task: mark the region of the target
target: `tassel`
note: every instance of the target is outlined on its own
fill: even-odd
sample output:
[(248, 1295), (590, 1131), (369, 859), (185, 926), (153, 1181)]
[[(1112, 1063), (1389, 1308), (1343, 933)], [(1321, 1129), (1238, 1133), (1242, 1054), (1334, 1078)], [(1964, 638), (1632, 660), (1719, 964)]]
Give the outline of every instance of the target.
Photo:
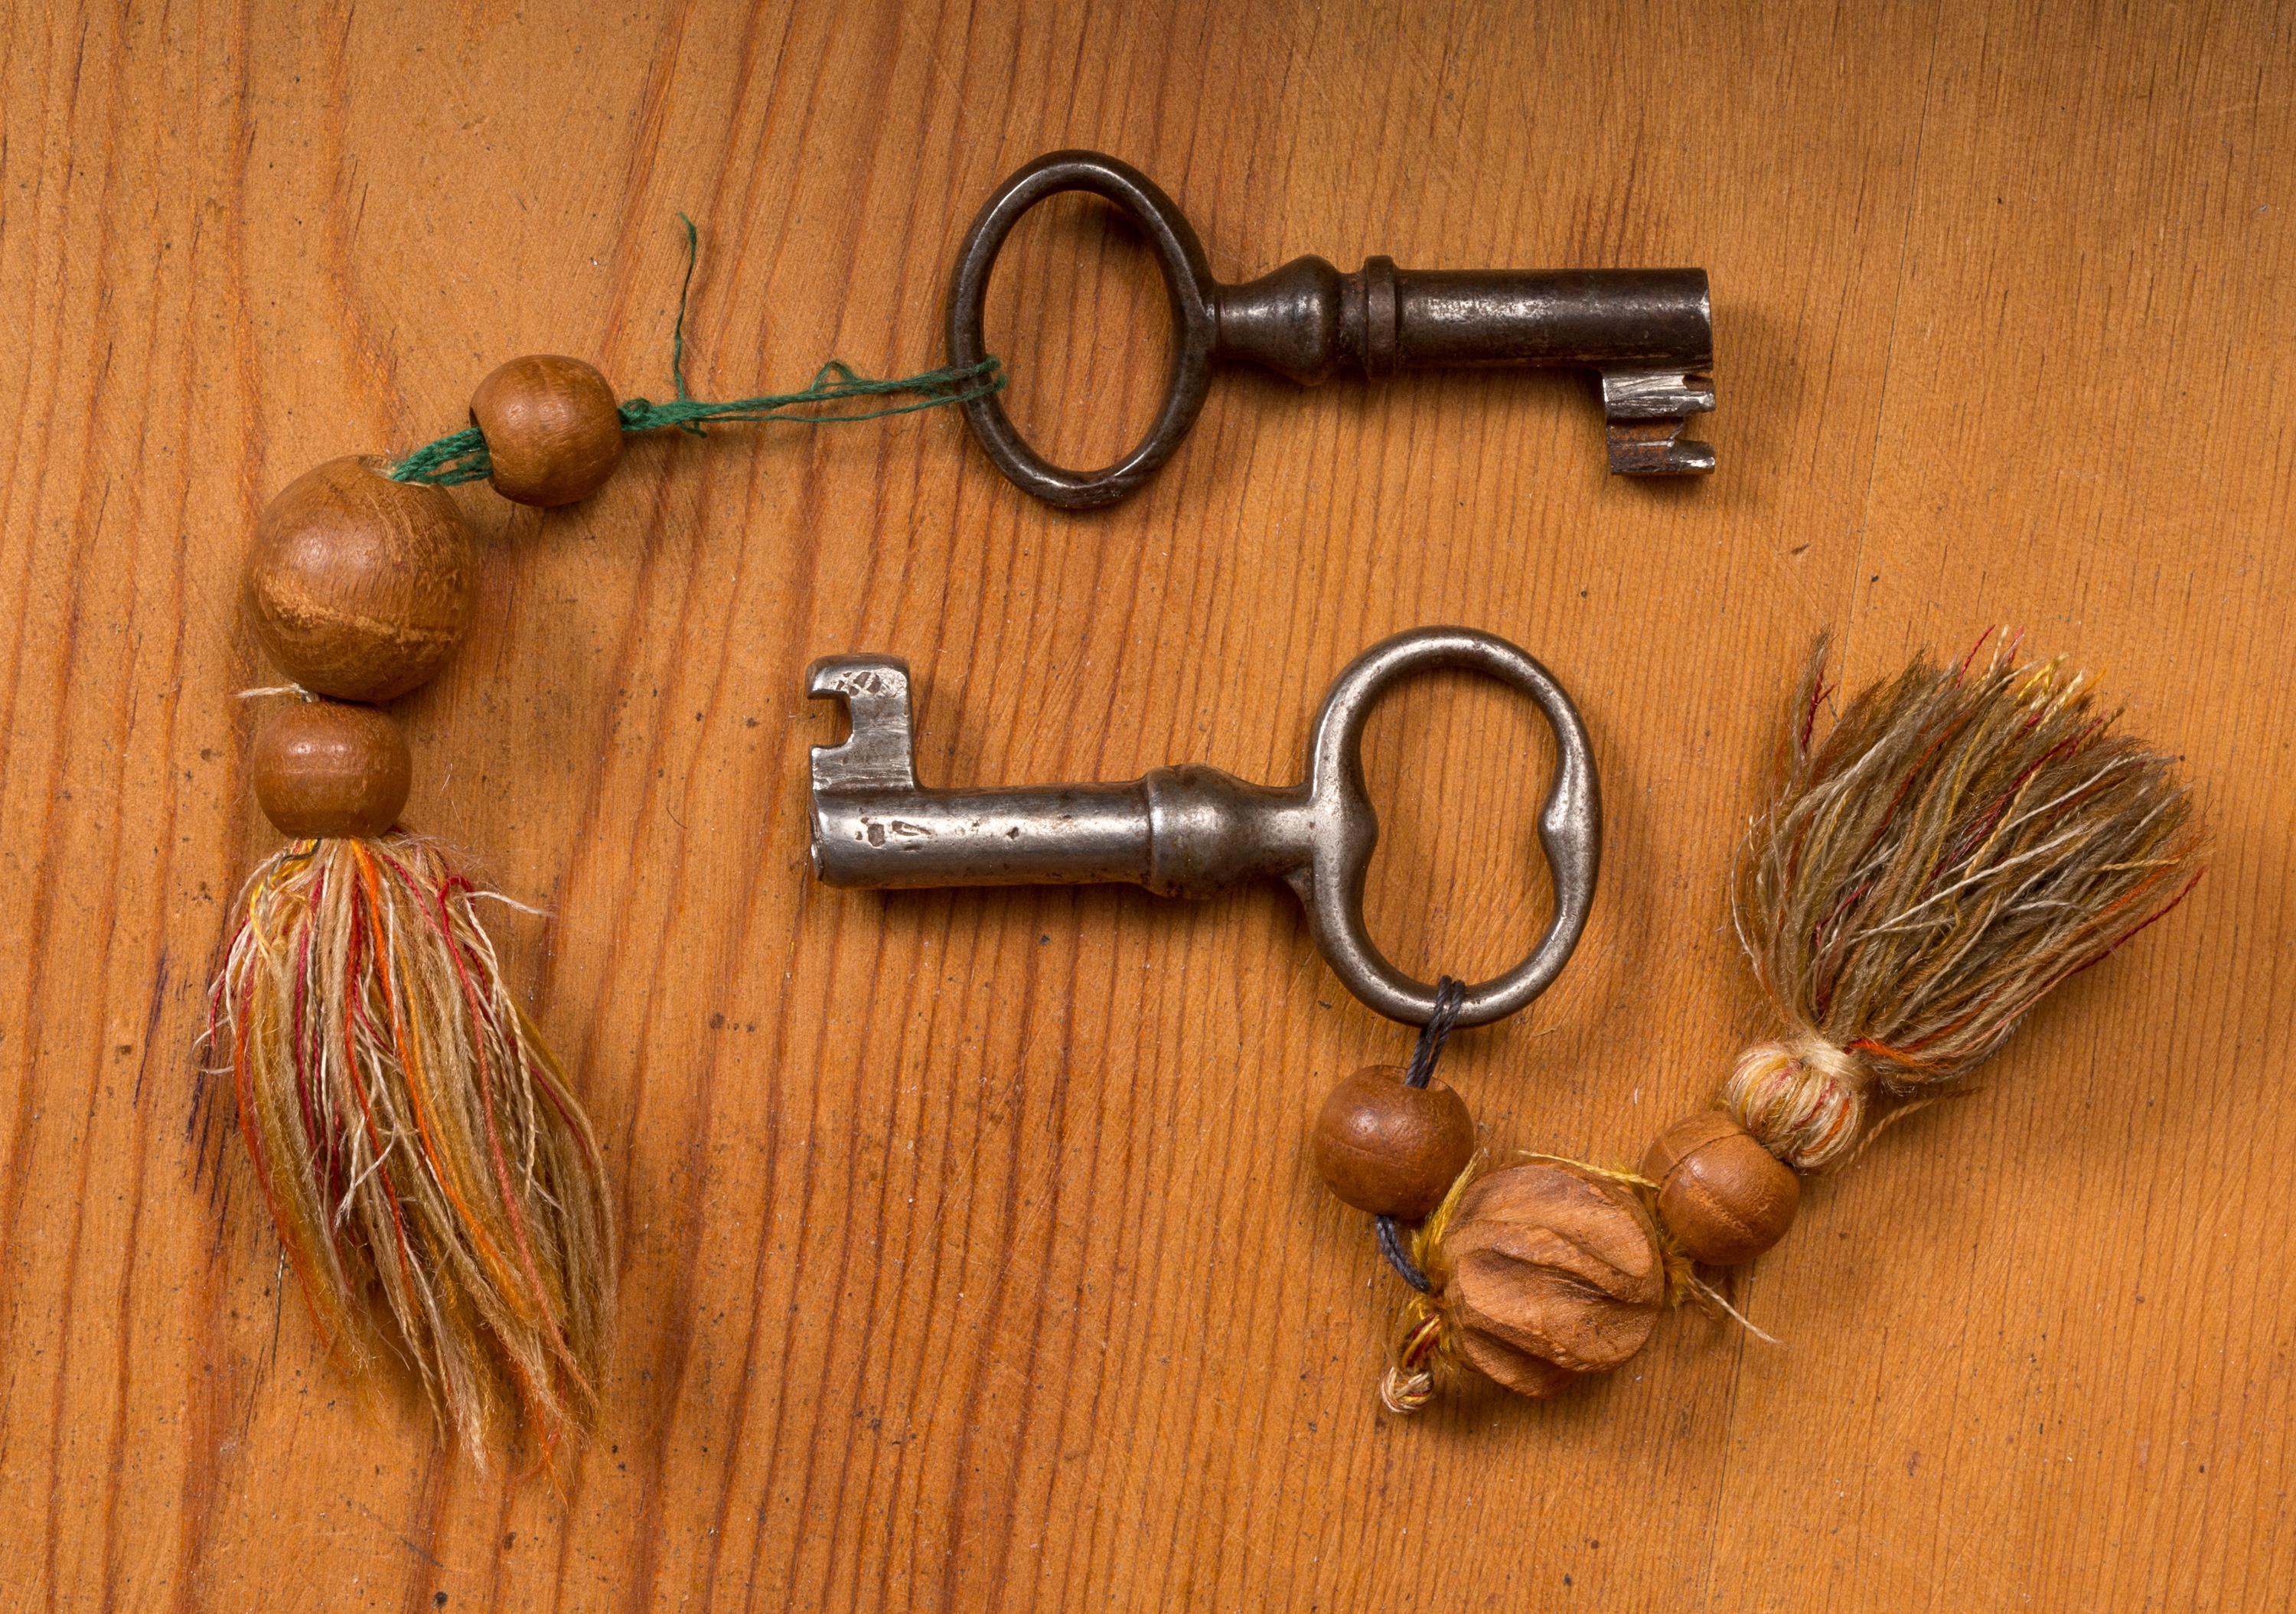
[(504, 982), (493, 945), (472, 908), (477, 892), (432, 843), (394, 829), (378, 835), (300, 840), (273, 856), (251, 878), (210, 1005), (209, 1043), (227, 1058), (239, 1123), (262, 1195), (322, 1337), (358, 1367), (370, 1364), (377, 1343), (397, 1347), (414, 1369), (439, 1418), (481, 1469), (496, 1410), (515, 1405), (545, 1462), (564, 1438), (594, 1425), (612, 1305), (614, 1238), (598, 1145), (558, 1063)]
[(1718, 1096), (1718, 1106), (1790, 1166), (1807, 1172), (1846, 1160), (1873, 1132), (1876, 1097), (1898, 1114), (1990, 1057), (2048, 990), (2103, 958), (2174, 905), (2198, 879), (2193, 806), (2168, 759), (2112, 731), (2116, 714), (2093, 710), (2092, 680), (2062, 660), (2021, 663), (2011, 640), (1943, 669), (1923, 661), (1859, 694), (1821, 738), (1816, 717), (1827, 694), (1821, 639), (1796, 695), (1782, 788), (1741, 851), (1732, 905), (1738, 936), (1784, 1035), (1742, 1053)]

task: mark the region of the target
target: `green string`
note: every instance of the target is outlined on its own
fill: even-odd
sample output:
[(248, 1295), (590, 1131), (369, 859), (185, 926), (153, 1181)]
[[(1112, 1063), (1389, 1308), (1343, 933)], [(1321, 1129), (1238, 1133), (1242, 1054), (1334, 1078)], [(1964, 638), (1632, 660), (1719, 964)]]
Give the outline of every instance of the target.
[[(691, 217), (681, 210), (678, 217), (685, 234), (686, 258), (683, 274), (677, 316), (674, 324), (671, 368), (676, 395), (678, 400), (685, 401), (690, 397), (683, 365), (684, 340), (683, 326), (689, 299), (691, 283), (698, 258), (698, 232)], [(707, 435), (700, 423), (685, 422), (680, 429), (694, 436)]]
[[(619, 417), (625, 433), (673, 428), (702, 436), (704, 421), (748, 423), (786, 421), (815, 425), (865, 421), (965, 402), (999, 391), (1006, 385), (1000, 361), (991, 355), (970, 365), (947, 367), (897, 379), (869, 379), (836, 358), (821, 366), (808, 387), (800, 391), (722, 401), (693, 398), (685, 378), (683, 327), (698, 250), (698, 232), (690, 218), (680, 213), (686, 237), (686, 260), (672, 344), (673, 401), (659, 404), (636, 397), (619, 405)], [(474, 424), (426, 444), (398, 461), (387, 473), (397, 481), (449, 486), (486, 479), (492, 473), (490, 455), (481, 432)], [(902, 399), (864, 410), (835, 411), (827, 407), (854, 399)]]

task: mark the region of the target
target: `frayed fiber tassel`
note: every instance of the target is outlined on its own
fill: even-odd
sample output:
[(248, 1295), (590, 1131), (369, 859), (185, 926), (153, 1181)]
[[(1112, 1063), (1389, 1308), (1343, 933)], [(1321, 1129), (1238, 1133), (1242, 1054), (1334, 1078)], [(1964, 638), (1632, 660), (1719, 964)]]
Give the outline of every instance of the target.
[(504, 981), (493, 946), (473, 910), (474, 889), (429, 841), (395, 831), (379, 836), (299, 840), (272, 856), (254, 875), (210, 1004), (209, 1045), (228, 1061), (241, 1128), (260, 1190), (321, 1335), (357, 1366), (370, 1365), (376, 1347), (404, 1354), (443, 1426), (482, 1469), (489, 1430), (506, 1406), (521, 1414), (538, 1463), (594, 1423), (612, 1303), (614, 1237), (599, 1148), (560, 1067)]
[(1811, 1171), (1848, 1159), (1874, 1127), (1877, 1097), (1898, 1113), (1992, 1055), (2046, 992), (2106, 955), (2180, 900), (2198, 877), (2193, 807), (2169, 759), (2112, 731), (2115, 715), (2093, 710), (2092, 681), (2060, 659), (2024, 663), (2005, 639), (1943, 668), (1923, 660), (1858, 694), (1821, 734), (1825, 642), (1819, 641), (1797, 694), (1781, 789), (1742, 848), (1732, 908), (1740, 939), (1785, 1035), (1742, 1053), (1717, 1101), (1789, 1167)]

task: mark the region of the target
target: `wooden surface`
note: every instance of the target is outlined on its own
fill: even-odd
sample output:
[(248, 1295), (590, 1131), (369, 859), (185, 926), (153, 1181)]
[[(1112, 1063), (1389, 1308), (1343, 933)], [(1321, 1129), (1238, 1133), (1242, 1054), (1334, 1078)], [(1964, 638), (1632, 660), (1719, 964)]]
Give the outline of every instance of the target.
[[(2296, 1012), (2291, 486), (2296, 479), (2296, 102), (2289, 12), (2276, 5), (1098, 6), (1019, 19), (990, 7), (419, 5), (24, 4), (0, 55), (0, 1610), (24, 1608), (2260, 1609), (2292, 1575), (2290, 1020)], [(1631, 1160), (1757, 1031), (1719, 896), (1797, 659), (1830, 625), (1857, 678), (2005, 622), (2108, 673), (2135, 728), (2185, 758), (2217, 831), (2216, 871), (2190, 905), (2042, 1010), (1967, 1100), (1923, 1113), (1826, 1185), (1741, 1296), (1781, 1350), (1685, 1315), (1625, 1372), (1552, 1405), (1487, 1399), (1397, 1421), (1373, 1397), (1397, 1285), (1305, 1162), (1306, 1127), (1331, 1082), (1407, 1044), (1337, 990), (1280, 891), (1185, 905), (1122, 889), (882, 897), (812, 885), (803, 846), (806, 747), (833, 733), (800, 681), (817, 653), (899, 651), (921, 679), (923, 771), (945, 782), (1121, 775), (1180, 758), (1289, 779), (1323, 684), (1375, 636), (1447, 619), (1505, 632), (1550, 663), (1586, 710), (1609, 809), (1603, 881), (1581, 955), (1531, 1016), (1460, 1040), (1447, 1069), (1492, 1143)], [(1719, 474), (1695, 487), (1608, 479), (1583, 382), (1490, 374), (1324, 389), (1232, 376), (1145, 497), (1084, 520), (1024, 502), (947, 415), (645, 440), (601, 497), (546, 515), (463, 490), (488, 550), (478, 628), (444, 680), (402, 704), (418, 763), (411, 815), (555, 918), (504, 922), (518, 978), (602, 1125), (627, 1237), (606, 1433), (560, 1492), (444, 1460), (404, 1386), (363, 1395), (319, 1358), (234, 1160), (217, 1200), (184, 1138), (198, 1006), (235, 883), (272, 843), (248, 802), (244, 687), (270, 681), (235, 608), (239, 560), (261, 501), (314, 463), (451, 430), (495, 363), (532, 349), (593, 357), (624, 392), (664, 396), (683, 209), (703, 232), (690, 354), (705, 397), (799, 384), (832, 352), (877, 373), (937, 364), (946, 267), (986, 189), (1027, 157), (1072, 143), (1125, 154), (1180, 199), (1227, 275), (1308, 252), (1434, 266), (1698, 263), (1717, 287)], [(1490, 970), (1536, 932), (1536, 721), (1490, 688), (1437, 679), (1374, 722), (1369, 769), (1390, 829), (1373, 881), (1374, 930), (1408, 967)], [(1147, 417), (1165, 351), (1152, 266), (1135, 240), (1081, 201), (1029, 221), (991, 304), (1022, 422), (1073, 462), (1112, 454)]]

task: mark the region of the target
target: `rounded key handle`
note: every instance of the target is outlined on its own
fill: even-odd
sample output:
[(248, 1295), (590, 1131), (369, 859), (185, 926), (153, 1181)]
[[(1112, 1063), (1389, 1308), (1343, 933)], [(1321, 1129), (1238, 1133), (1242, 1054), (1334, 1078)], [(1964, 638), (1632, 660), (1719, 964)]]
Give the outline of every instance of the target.
[(985, 358), (984, 304), (996, 258), (1021, 217), (1039, 202), (1062, 192), (1090, 192), (1116, 205), (1141, 228), (1155, 250), (1169, 298), (1173, 324), (1173, 364), (1166, 396), (1148, 432), (1128, 455), (1097, 471), (1078, 471), (1053, 464), (1026, 443), (995, 392), (975, 397), (963, 405), (976, 438), (1004, 474), (1022, 489), (1059, 507), (1090, 508), (1118, 503), (1137, 490), (1175, 451), (1201, 411), (1208, 393), (1218, 325), (1206, 258), (1197, 235), (1170, 198), (1137, 169), (1114, 158), (1084, 151), (1061, 151), (1043, 156), (1016, 172), (991, 195), (966, 236), (957, 263), (947, 317), (951, 364), (969, 367)]
[(1365, 873), (1379, 834), (1376, 813), (1365, 790), (1359, 757), (1362, 733), (1370, 711), (1386, 692), (1412, 674), (1441, 667), (1484, 673), (1531, 697), (1556, 738), (1557, 766), (1539, 821), (1539, 836), (1553, 878), (1554, 914), (1542, 938), (1529, 954), (1502, 975), (1470, 986), (1457, 1024), (1469, 1027), (1500, 1020), (1525, 1007), (1551, 984), (1575, 949), (1589, 914), (1599, 867), (1601, 815), (1595, 770), (1585, 726), (1572, 701), (1545, 667), (1521, 648), (1496, 635), (1464, 627), (1430, 627), (1399, 634), (1371, 647), (1341, 672), (1328, 692), (1311, 738), (1307, 790), (1315, 819), (1310, 861), (1288, 876), (1307, 909), (1318, 949), (1349, 991), (1376, 1012), (1406, 1023), (1425, 1024), (1433, 1012), (1436, 988), (1398, 970), (1370, 938), (1362, 907)]

